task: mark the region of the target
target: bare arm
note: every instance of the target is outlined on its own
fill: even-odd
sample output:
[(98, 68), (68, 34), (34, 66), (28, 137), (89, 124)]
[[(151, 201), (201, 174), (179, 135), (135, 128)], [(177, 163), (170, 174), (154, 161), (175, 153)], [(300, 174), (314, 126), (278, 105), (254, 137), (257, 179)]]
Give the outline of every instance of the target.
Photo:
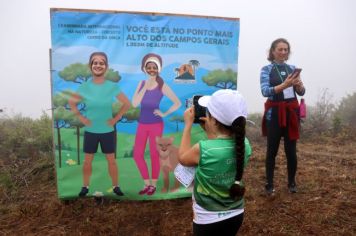
[(136, 108), (141, 102), (144, 95), (147, 89), (147, 86), (143, 86), (141, 90), (140, 89), (143, 82), (144, 81), (140, 81), (140, 82), (137, 87), (132, 99), (132, 106)]
[(168, 85), (164, 84), (162, 88), (162, 90), (163, 94), (169, 98), (173, 103), (173, 105), (165, 112), (164, 113), (159, 110), (154, 111), (154, 114), (158, 115), (162, 117), (164, 117), (172, 113), (178, 109), (181, 105), (181, 103), (177, 96), (175, 94)]
[(68, 102), (69, 106), (70, 106), (71, 110), (78, 118), (84, 125), (89, 126), (91, 124), (90, 120), (83, 116), (80, 112), (77, 107), (77, 105), (82, 99), (82, 98), (79, 94), (73, 93), (70, 98)]
[(181, 143), (179, 149), (179, 153), (178, 157), (179, 161), (182, 165), (189, 166), (194, 166), (198, 165), (200, 157), (200, 148), (198, 144), (191, 146), (191, 129), (193, 124), (194, 116), (194, 109), (191, 107), (186, 110), (184, 114), (185, 126), (183, 132)]
[(115, 116), (115, 117), (109, 120), (109, 125), (113, 126), (114, 125), (121, 119), (124, 113), (126, 113), (130, 106), (130, 103), (127, 97), (124, 93), (121, 92), (121, 93), (116, 96), (117, 100), (119, 100), (122, 105), (119, 111)]

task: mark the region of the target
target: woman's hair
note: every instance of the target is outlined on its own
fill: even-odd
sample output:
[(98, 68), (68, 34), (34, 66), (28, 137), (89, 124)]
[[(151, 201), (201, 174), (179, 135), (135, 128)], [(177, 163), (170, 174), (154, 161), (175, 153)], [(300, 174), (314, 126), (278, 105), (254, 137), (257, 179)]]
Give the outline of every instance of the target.
[(108, 59), (106, 53), (102, 52), (94, 52), (90, 55), (89, 62), (89, 66), (92, 66), (93, 60), (95, 55), (96, 56), (103, 56), (105, 59), (105, 64), (108, 68)]
[(243, 196), (245, 192), (245, 188), (241, 183), (237, 185), (236, 181), (237, 181), (241, 182), (244, 170), (245, 147), (245, 134), (246, 118), (242, 116), (241, 116), (234, 120), (232, 124), (231, 129), (234, 135), (235, 141), (236, 164), (236, 172), (235, 181), (231, 186), (229, 191), (230, 195), (231, 198), (235, 199), (239, 199)]
[(284, 43), (288, 45), (288, 55), (286, 59), (287, 61), (289, 56), (289, 55), (291, 51), (290, 45), (288, 41), (286, 39), (282, 38), (279, 38), (273, 41), (269, 50), (269, 54), (267, 60), (271, 62), (275, 59), (274, 58), (273, 52), (279, 43)]
[[(240, 182), (242, 180), (244, 168), (245, 150), (245, 134), (246, 118), (242, 116), (240, 116), (234, 120), (231, 126), (228, 126), (223, 124), (217, 120), (215, 119), (219, 126), (231, 131), (235, 140), (236, 168), (235, 182), (232, 184), (229, 190), (229, 194), (232, 199), (238, 200), (242, 198), (245, 192), (245, 188), (241, 183), (237, 185), (236, 181)], [(211, 116), (211, 115), (208, 110), (206, 110), (207, 116)]]

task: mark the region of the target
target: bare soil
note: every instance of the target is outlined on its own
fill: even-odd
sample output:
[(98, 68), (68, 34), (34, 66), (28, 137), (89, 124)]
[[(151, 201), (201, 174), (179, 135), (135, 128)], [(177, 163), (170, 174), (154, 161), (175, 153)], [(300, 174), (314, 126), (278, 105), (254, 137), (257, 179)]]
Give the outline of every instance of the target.
[[(279, 152), (275, 174), (276, 195), (272, 197), (266, 196), (264, 192), (264, 165), (265, 147), (264, 143), (253, 143), (253, 156), (244, 174), (247, 190), (245, 197), (246, 201), (245, 216), (239, 235), (356, 235), (356, 141), (340, 141), (329, 138), (313, 142), (298, 142), (298, 169), (297, 173), (298, 193), (294, 194), (288, 193), (286, 171), (286, 164), (282, 143)], [(156, 235), (192, 235), (192, 211), (190, 198), (171, 200), (134, 202), (106, 200), (98, 202), (91, 198), (66, 201), (61, 201), (57, 199), (55, 175), (52, 158), (46, 157), (38, 157), (29, 159), (15, 160), (0, 158), (0, 172), (10, 174), (11, 178), (6, 188), (0, 189), (0, 235)]]

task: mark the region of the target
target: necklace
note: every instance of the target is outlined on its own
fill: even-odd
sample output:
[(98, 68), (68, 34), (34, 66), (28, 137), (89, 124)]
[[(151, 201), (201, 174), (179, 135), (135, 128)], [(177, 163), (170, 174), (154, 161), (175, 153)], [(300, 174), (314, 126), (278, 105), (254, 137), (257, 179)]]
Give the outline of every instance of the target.
[[(274, 66), (277, 72), (277, 74), (278, 74), (281, 81), (283, 84), (284, 80), (282, 74), (278, 68), (277, 64), (275, 62)], [(288, 70), (286, 64), (284, 64), (285, 72), (287, 73), (287, 77), (289, 75)]]

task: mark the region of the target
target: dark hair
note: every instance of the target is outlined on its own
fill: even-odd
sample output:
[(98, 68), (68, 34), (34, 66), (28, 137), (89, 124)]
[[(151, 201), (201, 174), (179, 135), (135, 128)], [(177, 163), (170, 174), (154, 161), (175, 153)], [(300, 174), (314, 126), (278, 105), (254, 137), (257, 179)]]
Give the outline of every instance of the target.
[[(235, 141), (236, 167), (236, 171), (235, 180), (233, 184), (231, 186), (229, 190), (229, 194), (232, 199), (236, 200), (240, 200), (243, 196), (245, 192), (245, 188), (244, 185), (235, 183), (236, 180), (240, 182), (242, 179), (244, 170), (245, 148), (245, 137), (246, 129), (245, 131), (246, 122), (246, 118), (241, 116), (241, 117), (236, 118), (233, 122), (231, 126), (228, 126), (223, 124), (217, 120), (215, 119), (219, 126), (221, 126), (225, 128), (226, 129), (231, 131), (234, 137)], [(207, 109), (207, 115), (211, 117), (211, 115)]]
[(103, 56), (105, 59), (105, 63), (108, 68), (108, 58), (106, 54), (107, 53), (101, 52), (94, 52), (90, 55), (89, 62), (89, 66), (92, 66), (93, 61), (93, 57), (96, 56)]
[[(233, 132), (235, 139), (236, 164), (236, 172), (235, 181), (239, 181), (239, 183), (242, 179), (243, 174), (244, 170), (245, 148), (245, 134), (246, 118), (241, 116), (234, 120), (232, 124), (231, 129)], [(245, 192), (245, 188), (244, 185), (234, 182), (231, 186), (229, 191), (230, 197), (236, 200), (238, 200), (242, 198)]]
[(271, 62), (274, 60), (273, 52), (279, 43), (284, 43), (288, 45), (288, 55), (286, 59), (287, 61), (289, 56), (289, 55), (291, 51), (291, 48), (289, 43), (286, 39), (282, 38), (279, 38), (273, 41), (269, 50), (269, 54), (267, 60)]
[[(161, 65), (157, 65), (155, 62), (149, 61), (151, 62), (155, 64), (156, 64), (156, 66), (161, 68), (162, 70), (162, 65), (163, 65), (161, 56), (160, 56), (157, 54), (151, 53), (147, 53), (142, 59), (141, 65), (141, 69), (144, 73), (145, 72), (144, 67), (145, 69), (147, 59), (151, 57), (154, 57), (158, 59)], [(157, 74), (156, 80), (158, 84), (160, 90), (162, 90), (162, 89), (164, 82), (162, 78), (158, 75)]]

